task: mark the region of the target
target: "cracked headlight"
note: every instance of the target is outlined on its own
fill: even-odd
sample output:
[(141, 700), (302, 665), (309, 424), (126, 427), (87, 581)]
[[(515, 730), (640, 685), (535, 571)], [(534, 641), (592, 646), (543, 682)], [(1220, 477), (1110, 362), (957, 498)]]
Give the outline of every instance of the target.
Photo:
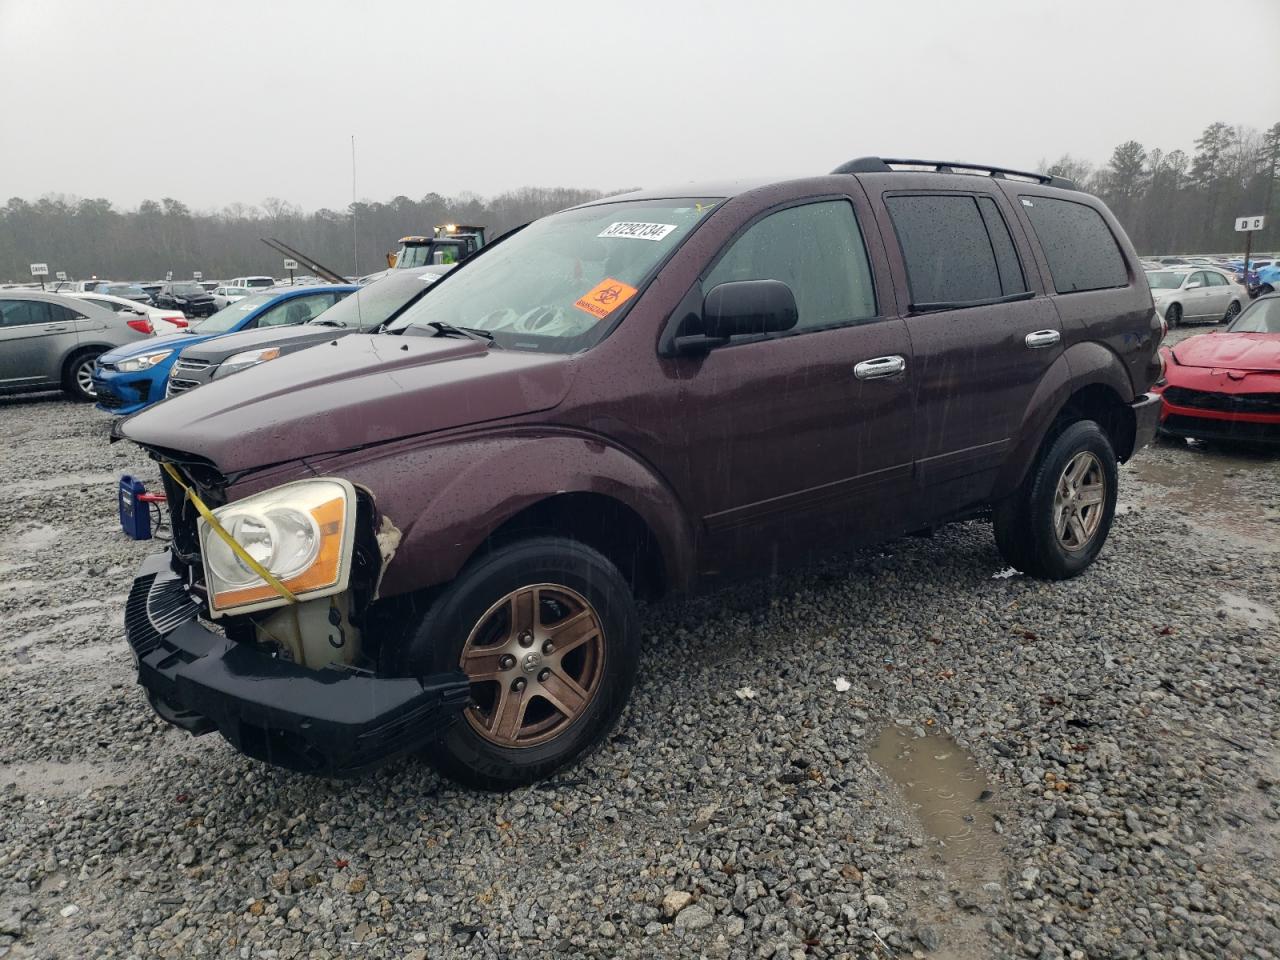
[[(215, 509), (212, 513), (226, 532), (258, 563), (300, 601), (340, 593), (347, 589), (353, 548), (356, 499), (353, 486), (343, 479), (327, 478), (290, 483)], [(215, 617), (230, 611), (245, 612), (282, 606), (289, 602), (247, 565), (204, 519), (199, 520), (199, 533), (211, 614)]]
[(281, 352), (280, 347), (271, 347), (262, 349), (241, 352), (233, 355), (219, 365), (215, 378), (233, 373), (272, 359), (279, 357)]
[(122, 360), (117, 363), (117, 369), (121, 372), (129, 373), (145, 371), (164, 361), (174, 352), (170, 349), (155, 352)]

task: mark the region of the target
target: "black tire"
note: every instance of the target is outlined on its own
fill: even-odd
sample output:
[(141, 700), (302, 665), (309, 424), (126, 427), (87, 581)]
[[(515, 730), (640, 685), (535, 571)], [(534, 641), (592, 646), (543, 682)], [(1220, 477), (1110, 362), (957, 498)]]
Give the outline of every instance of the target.
[[(530, 746), (503, 746), (482, 735), (467, 715), (458, 719), (441, 739), (425, 748), (426, 756), (443, 775), (469, 787), (503, 791), (538, 781), (582, 757), (603, 739), (623, 711), (634, 683), (640, 648), (640, 633), (634, 601), (628, 584), (613, 563), (596, 550), (572, 540), (544, 535), (508, 544), (472, 562), (435, 601), (409, 639), (395, 669), (412, 675), (457, 669), (469, 638), (499, 600), (534, 583), (564, 586), (589, 603), (600, 624), (601, 666), (593, 694), (576, 717), (550, 739)], [(473, 685), (473, 695), (480, 694), (479, 685)], [(521, 665), (513, 669), (519, 679)]]
[(85, 402), (94, 402), (97, 398), (92, 386), (91, 377), (95, 363), (102, 351), (86, 351), (72, 356), (67, 362), (63, 377), (63, 390), (73, 399)]
[[(1081, 573), (1091, 565), (1104, 545), (1114, 517), (1118, 488), (1117, 460), (1109, 438), (1095, 421), (1075, 421), (1048, 436), (1036, 461), (1017, 491), (997, 506), (993, 513), (995, 538), (1001, 554), (1008, 563), (1030, 576), (1054, 580), (1068, 579)], [(1103, 485), (1100, 513), (1092, 532), (1076, 549), (1064, 545), (1055, 526), (1055, 495), (1068, 465), (1085, 453), (1092, 454), (1093, 462), (1084, 457), (1085, 463), (1096, 463)]]
[(1219, 324), (1230, 324), (1241, 311), (1241, 306), (1238, 300), (1232, 300), (1228, 307), (1224, 316), (1219, 320)]
[(1169, 305), (1166, 309), (1165, 317), (1167, 325), (1171, 330), (1181, 325), (1182, 310), (1179, 304), (1174, 303)]

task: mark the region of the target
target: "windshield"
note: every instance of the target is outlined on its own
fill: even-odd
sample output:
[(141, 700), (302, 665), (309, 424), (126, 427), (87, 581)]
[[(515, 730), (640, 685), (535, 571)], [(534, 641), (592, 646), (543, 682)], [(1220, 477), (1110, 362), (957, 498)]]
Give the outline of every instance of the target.
[(574, 209), (540, 219), (464, 266), (392, 323), (393, 330), (436, 322), (491, 332), (499, 346), (566, 353), (584, 349), (601, 339), (645, 282), (718, 201), (693, 199), (620, 202)]
[(441, 276), (437, 273), (416, 271), (393, 271), (389, 275), (354, 292), (309, 322), (361, 329), (370, 329), (383, 323), (406, 305), (419, 297)]
[(1151, 289), (1176, 289), (1180, 287), (1187, 274), (1183, 272), (1151, 272), (1146, 275)]
[(267, 277), (261, 277), (259, 278), (247, 278), (245, 281), (245, 286), (253, 288), (264, 288), (274, 285), (274, 279)]
[(132, 284), (110, 284), (100, 291), (110, 295), (120, 296), (126, 298), (137, 297), (145, 297), (146, 293), (140, 286)]
[(430, 244), (419, 244), (409, 245), (401, 245), (395, 264), (397, 269), (415, 268), (429, 264)]
[(186, 283), (182, 284), (173, 284), (170, 289), (172, 293), (183, 296), (194, 296), (203, 294), (206, 292), (200, 285), (193, 283)]
[(259, 294), (235, 301), (201, 322), (189, 328), (190, 332), (202, 334), (222, 333), (232, 330), (242, 322), (247, 315), (275, 299), (279, 294)]
[(1256, 301), (1243, 311), (1227, 329), (1227, 332), (1280, 334), (1280, 298), (1264, 298)]

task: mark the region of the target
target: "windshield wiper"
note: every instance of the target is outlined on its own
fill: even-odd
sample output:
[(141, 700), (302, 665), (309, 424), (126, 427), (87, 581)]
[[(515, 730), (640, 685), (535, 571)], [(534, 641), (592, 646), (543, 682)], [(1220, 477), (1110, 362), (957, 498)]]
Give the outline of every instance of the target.
[(478, 329), (461, 327), (439, 321), (432, 321), (425, 324), (437, 331), (437, 335), (448, 336), (459, 336), (495, 345), (493, 334), (487, 331)]
[(309, 321), (310, 325), (327, 326), (345, 328), (347, 325), (341, 321), (321, 319)]

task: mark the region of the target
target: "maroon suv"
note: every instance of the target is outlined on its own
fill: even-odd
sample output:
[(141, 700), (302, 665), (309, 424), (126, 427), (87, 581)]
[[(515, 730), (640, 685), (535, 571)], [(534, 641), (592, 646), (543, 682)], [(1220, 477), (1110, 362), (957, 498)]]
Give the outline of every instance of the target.
[(634, 599), (708, 588), (815, 556), (989, 513), (1006, 560), (1034, 577), (1070, 578), (1092, 564), (1108, 534), (1117, 497), (1117, 466), (1154, 434), (1161, 325), (1130, 242), (1105, 206), (1059, 179), (987, 167), (861, 158), (819, 178), (643, 191), (588, 204), (538, 220), (484, 250), (446, 277), (386, 331), (343, 337), (169, 400), (118, 425), (163, 465), (173, 530), (172, 548), (144, 563), (128, 600), (126, 626), (144, 688), (162, 718), (198, 734), (216, 729), (245, 754), (298, 770), (347, 773), (412, 750), (424, 750), (449, 777), (495, 789), (539, 779), (597, 743), (619, 716), (633, 683), (641, 639)]

